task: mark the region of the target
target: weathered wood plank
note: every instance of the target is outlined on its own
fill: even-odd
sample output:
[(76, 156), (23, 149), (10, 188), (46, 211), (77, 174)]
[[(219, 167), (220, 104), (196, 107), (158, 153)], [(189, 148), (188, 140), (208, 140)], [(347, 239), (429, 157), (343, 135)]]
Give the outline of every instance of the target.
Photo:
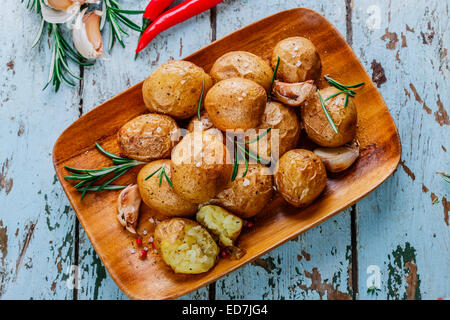
[(64, 85), (57, 94), (48, 89), (41, 91), (46, 81), (51, 53), (47, 40), (41, 42), (34, 50), (29, 49), (41, 20), (33, 13), (29, 13), (21, 3), (15, 0), (3, 1), (0, 16), (3, 26), (0, 41), (0, 68), (3, 80), (0, 92), (1, 125), (0, 130), (0, 168), (0, 299), (71, 299), (73, 294), (66, 284), (66, 271), (73, 262), (74, 228), (74, 214), (54, 174), (51, 157), (52, 147), (60, 132), (78, 117), (78, 100), (77, 91)]
[[(378, 85), (396, 123), (402, 140), (402, 160), (398, 169), (392, 177), (373, 193), (357, 204), (359, 279), (360, 299), (434, 299), (448, 296), (450, 291), (450, 259), (448, 246), (450, 241), (448, 215), (448, 186), (434, 172), (441, 170), (449, 171), (450, 161), (446, 152), (449, 148), (450, 124), (448, 116), (449, 95), (448, 91), (449, 71), (447, 54), (450, 43), (448, 20), (448, 1), (386, 1), (360, 0), (353, 3), (353, 48)], [(381, 289), (372, 294), (367, 291), (367, 279), (374, 271), (365, 272), (371, 265), (379, 267), (381, 274)], [(442, 201), (433, 205), (434, 197)]]
[[(351, 257), (350, 214), (346, 211), (315, 228), (243, 268), (218, 281), (216, 285), (216, 299), (351, 299)], [(346, 14), (344, 1), (329, 2), (325, 4), (315, 1), (297, 1), (283, 0), (266, 2), (261, 6), (259, 1), (226, 1), (218, 6), (217, 23), (217, 37), (219, 38), (243, 26), (274, 13), (284, 10), (301, 6), (310, 8), (322, 14), (334, 24), (345, 35), (346, 26), (345, 21)]]
[[(139, 55), (138, 59), (134, 61), (134, 52), (137, 42), (137, 37), (135, 33), (125, 38), (126, 48), (122, 49), (117, 43), (111, 54), (105, 53), (106, 59), (100, 61), (93, 67), (84, 69), (83, 109), (84, 113), (106, 100), (121, 92), (136, 83), (145, 79), (156, 67), (170, 59), (179, 59), (193, 52), (210, 43), (211, 37), (209, 11), (166, 31), (159, 36)], [(106, 271), (103, 265), (96, 254), (82, 228), (80, 226), (80, 242), (79, 246), (80, 260), (80, 289), (78, 293), (78, 299), (122, 299), (126, 297), (117, 287)], [(144, 8), (149, 0), (134, 0), (125, 2), (123, 7), (129, 9)], [(189, 299), (208, 299), (208, 288), (204, 288), (183, 297)], [(139, 22), (140, 18), (136, 16), (135, 21)], [(108, 36), (103, 40), (108, 42)], [(181, 2), (177, 0), (174, 5)]]

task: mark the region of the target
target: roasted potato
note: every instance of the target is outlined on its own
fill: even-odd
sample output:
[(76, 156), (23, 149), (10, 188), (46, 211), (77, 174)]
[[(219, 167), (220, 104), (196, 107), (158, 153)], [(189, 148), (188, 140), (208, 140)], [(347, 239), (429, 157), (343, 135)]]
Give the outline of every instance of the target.
[(172, 153), (172, 159), (173, 167), (172, 180), (175, 191), (181, 196), (194, 203), (202, 203), (211, 199), (220, 192), (231, 178), (232, 170), (232, 165), (228, 151), (225, 145), (218, 139), (214, 136), (206, 132), (196, 132), (192, 133), (188, 133), (174, 149)]
[(214, 127), (214, 125), (209, 118), (208, 114), (205, 110), (201, 112), (200, 120), (198, 120), (198, 116), (197, 115), (192, 118), (188, 125), (187, 130), (190, 132), (194, 132), (194, 130), (203, 131), (205, 131), (212, 135), (213, 135), (219, 139), (219, 140), (224, 141), (225, 137), (222, 132), (218, 129)]
[(275, 183), (278, 191), (286, 201), (295, 206), (300, 207), (306, 206), (313, 202), (320, 194), (326, 186), (327, 178), (325, 167), (319, 157), (309, 150), (299, 149), (295, 149), (287, 152), (281, 157), (277, 165), (275, 173)]
[(349, 99), (347, 107), (344, 107), (345, 101), (345, 94), (341, 94), (325, 101), (329, 97), (340, 91), (334, 87), (328, 87), (320, 91), (324, 103), (337, 129), (338, 133), (334, 131), (326, 117), (317, 93), (311, 99), (306, 102), (301, 111), (302, 118), (305, 130), (309, 138), (320, 146), (327, 147), (336, 147), (341, 146), (353, 140), (355, 136), (357, 127), (357, 112), (356, 107), (351, 98)]
[(272, 197), (273, 193), (273, 177), (269, 168), (264, 166), (261, 164), (249, 164), (248, 170), (244, 178), (242, 177), (246, 169), (245, 165), (240, 165), (238, 171), (235, 181), (230, 181), (223, 191), (220, 192), (216, 197), (220, 205), (243, 218), (248, 218), (257, 215), (268, 204)]
[(210, 119), (214, 126), (223, 131), (230, 129), (242, 129), (244, 130), (257, 127), (260, 123), (267, 99), (266, 93), (263, 87), (253, 81), (242, 78), (230, 78), (216, 83), (208, 92), (205, 99), (205, 108), (208, 113)]
[(117, 136), (119, 148), (123, 154), (130, 158), (142, 161), (149, 161), (169, 157), (173, 148), (179, 139), (180, 132), (177, 123), (170, 116), (157, 114), (144, 114), (133, 119), (120, 128)]
[(278, 57), (280, 57), (279, 67), (277, 73), (277, 78), (284, 82), (288, 82), (292, 83), (299, 82), (303, 82), (307, 80), (315, 80), (319, 78), (321, 73), (321, 60), (317, 50), (313, 43), (308, 39), (301, 37), (289, 37), (277, 43), (273, 51), (271, 63), (273, 68), (276, 66)]
[(196, 220), (208, 230), (212, 235), (218, 239), (219, 243), (222, 247), (228, 247), (233, 246), (235, 241), (238, 237), (242, 229), (243, 223), (242, 219), (232, 214), (226, 210), (218, 206), (212, 205), (208, 205), (201, 208), (196, 215)]
[(177, 119), (186, 119), (191, 117), (197, 112), (198, 104), (202, 88), (202, 77), (204, 77), (205, 83), (205, 89), (203, 98), (212, 85), (212, 79), (203, 69), (188, 61), (177, 61), (173, 60), (165, 63), (158, 67), (144, 82), (142, 89), (144, 102), (147, 107), (151, 112), (167, 114)]
[[(169, 217), (177, 216), (180, 217), (188, 217), (192, 216), (196, 213), (198, 206), (178, 195), (170, 184), (168, 180), (172, 178), (172, 160), (158, 160), (147, 164), (140, 171), (137, 177), (137, 182), (139, 187), (139, 191), (143, 200), (146, 205), (160, 214)], [(159, 186), (161, 170), (164, 169), (163, 176)], [(159, 171), (151, 177), (146, 180), (151, 174), (159, 169)], [(164, 176), (164, 172), (168, 177)]]
[(163, 221), (156, 227), (154, 235), (154, 241), (156, 248), (160, 251), (163, 261), (172, 268), (175, 273), (192, 274), (196, 274), (205, 272), (211, 269), (216, 263), (219, 252), (219, 248), (207, 230), (197, 223), (191, 220), (182, 218), (173, 218)]
[[(300, 139), (301, 131), (300, 122), (297, 115), (293, 109), (277, 102), (268, 102), (265, 109), (259, 129), (266, 129), (271, 128), (267, 135), (260, 139), (260, 140), (249, 145), (250, 150), (267, 160), (271, 158), (271, 152), (276, 153), (278, 149), (278, 157), (275, 153), (273, 157), (277, 158), (282, 156), (286, 152), (296, 147)], [(261, 130), (257, 130), (253, 138), (252, 134), (249, 138), (250, 141), (255, 139), (260, 134)], [(278, 143), (278, 148), (272, 149), (272, 143)], [(274, 139), (272, 140), (272, 134)]]
[(270, 88), (273, 72), (269, 64), (261, 58), (249, 52), (241, 51), (233, 51), (225, 54), (216, 60), (211, 69), (210, 74), (215, 81), (216, 82), (235, 77), (248, 79), (260, 84), (267, 92)]

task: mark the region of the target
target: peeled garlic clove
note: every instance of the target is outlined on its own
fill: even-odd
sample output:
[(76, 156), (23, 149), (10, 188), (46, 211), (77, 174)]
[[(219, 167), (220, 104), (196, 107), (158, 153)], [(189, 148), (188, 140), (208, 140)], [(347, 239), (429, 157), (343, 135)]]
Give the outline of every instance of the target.
[(137, 184), (127, 186), (119, 195), (118, 200), (118, 213), (117, 217), (121, 225), (125, 227), (130, 233), (136, 234), (136, 226), (138, 221), (140, 204), (141, 204), (141, 198)]
[(316, 91), (316, 87), (313, 80), (308, 80), (308, 81), (296, 83), (288, 83), (277, 81), (274, 82), (273, 91), (273, 95), (275, 99), (285, 104), (293, 107), (297, 107), (301, 105), (313, 95)]
[(86, 13), (87, 7), (78, 15), (75, 22), (73, 26), (73, 41), (75, 47), (82, 56), (88, 59), (94, 59), (99, 57), (102, 55), (103, 45), (102, 39), (100, 31), (100, 23), (101, 17), (103, 13), (97, 10)]
[[(45, 2), (41, 4), (41, 10), (43, 18), (46, 22), (51, 23), (65, 23), (72, 20), (78, 13), (81, 5), (80, 2), (73, 2), (69, 0), (42, 0)], [(53, 5), (58, 8), (67, 8), (65, 9), (57, 9), (53, 7)]]
[(359, 144), (355, 142), (349, 145), (345, 145), (341, 147), (331, 148), (318, 148), (313, 151), (316, 155), (320, 157), (325, 166), (328, 171), (333, 172), (340, 172), (345, 170), (350, 167), (359, 156)]

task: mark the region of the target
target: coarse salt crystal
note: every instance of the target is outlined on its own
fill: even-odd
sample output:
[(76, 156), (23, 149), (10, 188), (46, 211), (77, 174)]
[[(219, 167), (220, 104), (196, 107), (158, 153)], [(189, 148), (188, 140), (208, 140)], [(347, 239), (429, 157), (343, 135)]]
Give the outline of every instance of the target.
[(134, 251), (136, 250), (132, 249), (130, 250), (131, 254), (134, 254), (136, 252)]
[(245, 97), (248, 95), (244, 92), (242, 92), (242, 96)]
[(238, 97), (238, 101), (242, 101), (244, 99), (242, 97)]
[(155, 254), (157, 254), (157, 250), (155, 249), (153, 250)]
[(157, 226), (160, 222), (161, 221), (156, 221)]
[(162, 128), (161, 130), (161, 127), (157, 127), (156, 130), (157, 133), (161, 132)]
[(150, 223), (154, 223), (154, 220), (152, 216), (149, 220)]
[(302, 61), (298, 61), (296, 64), (297, 67), (300, 67), (302, 63), (300, 62)]
[(244, 179), (243, 184), (243, 186), (247, 186), (250, 185), (250, 181), (248, 179)]
[(144, 247), (144, 250), (147, 251), (148, 251), (148, 247)]
[(182, 80), (179, 82), (183, 85), (186, 81), (187, 80)]
[(299, 49), (299, 47), (297, 45), (294, 49), (294, 51), (298, 51)]
[(200, 167), (201, 165), (200, 161), (199, 163), (198, 161), (196, 164), (196, 167)]
[(153, 236), (150, 236), (148, 242), (148, 243), (152, 243), (154, 240)]
[(143, 231), (143, 235), (147, 235), (147, 230), (144, 229)]

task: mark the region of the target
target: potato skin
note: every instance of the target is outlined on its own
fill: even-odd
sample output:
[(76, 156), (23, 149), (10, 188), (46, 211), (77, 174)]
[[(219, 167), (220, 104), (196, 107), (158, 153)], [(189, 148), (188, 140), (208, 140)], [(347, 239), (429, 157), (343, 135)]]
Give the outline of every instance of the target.
[(169, 157), (173, 148), (177, 143), (180, 132), (176, 121), (169, 116), (158, 114), (144, 114), (131, 120), (121, 127), (117, 136), (119, 148), (123, 154), (130, 158), (142, 161), (149, 161)]
[(264, 88), (255, 82), (244, 78), (230, 78), (216, 83), (208, 92), (205, 99), (205, 108), (208, 113), (210, 119), (214, 126), (223, 131), (230, 129), (242, 129), (244, 130), (257, 127), (260, 123), (263, 112), (267, 101), (267, 97)]
[(207, 230), (197, 223), (191, 220), (182, 218), (173, 218), (163, 221), (156, 227), (154, 235), (154, 241), (156, 248), (160, 251), (163, 261), (172, 268), (175, 273), (192, 274), (197, 274), (205, 272), (211, 269), (216, 263), (219, 252), (219, 248)]
[(319, 157), (309, 150), (299, 149), (295, 149), (289, 151), (282, 156), (278, 162), (275, 174), (275, 183), (279, 192), (287, 202), (298, 207), (303, 207), (308, 205), (318, 197), (325, 187), (327, 182), (327, 177), (325, 168)]
[(216, 60), (211, 69), (210, 74), (216, 83), (217, 82), (234, 77), (249, 79), (259, 84), (267, 91), (270, 89), (273, 71), (269, 64), (264, 60), (258, 56), (246, 51), (233, 51), (225, 54)]
[(273, 175), (269, 168), (264, 166), (261, 164), (249, 164), (248, 172), (244, 178), (242, 176), (245, 171), (245, 165), (240, 165), (238, 171), (235, 181), (230, 181), (224, 190), (219, 193), (216, 198), (221, 206), (231, 211), (242, 218), (249, 218), (254, 216), (261, 212), (266, 205), (270, 202), (273, 194)]
[[(250, 149), (265, 159), (270, 159), (271, 151), (271, 135), (277, 130), (279, 142), (278, 143), (278, 158), (280, 157), (289, 150), (293, 149), (298, 145), (301, 134), (301, 130), (300, 121), (295, 111), (291, 108), (277, 102), (267, 102), (261, 123), (257, 129), (266, 129), (271, 128), (271, 131), (267, 134), (267, 138), (264, 137), (257, 142), (249, 145)], [(255, 137), (251, 137), (248, 139), (253, 140), (259, 135), (260, 130), (257, 130)]]
[(214, 236), (218, 239), (219, 243), (222, 247), (230, 247), (234, 245), (235, 241), (238, 237), (242, 229), (243, 223), (242, 219), (232, 214), (226, 210), (218, 206), (214, 205), (208, 205), (201, 208), (196, 215), (196, 220), (202, 225)]
[(313, 43), (308, 39), (301, 37), (291, 37), (282, 40), (276, 44), (273, 51), (271, 63), (273, 68), (275, 68), (277, 61), (277, 57), (280, 57), (280, 62), (276, 77), (284, 82), (296, 83), (294, 82), (303, 82), (307, 80), (315, 80), (319, 78), (321, 73), (321, 60), (317, 50)]
[(197, 122), (199, 122), (198, 117), (197, 115), (192, 118), (188, 125), (187, 129), (190, 133), (195, 131), (193, 130), (204, 131), (212, 135), (213, 135), (225, 144), (226, 142), (226, 136), (219, 129), (215, 128), (209, 117), (207, 112), (204, 109), (201, 113), (200, 119), (200, 123)]
[(206, 132), (196, 132), (187, 134), (177, 146), (172, 153), (173, 172), (172, 179), (175, 191), (181, 196), (194, 203), (202, 203), (208, 201), (224, 188), (227, 182), (231, 180), (232, 168), (229, 152), (224, 144), (214, 136)]
[(319, 91), (324, 101), (325, 105), (337, 128), (338, 133), (336, 134), (329, 123), (321, 106), (317, 92), (313, 98), (306, 102), (301, 112), (303, 122), (305, 130), (309, 138), (319, 145), (325, 147), (337, 147), (349, 142), (355, 137), (357, 125), (357, 112), (356, 107), (350, 96), (347, 107), (344, 107), (345, 101), (345, 94), (339, 95), (325, 102), (326, 98), (340, 91), (333, 87), (328, 87)]
[(191, 217), (197, 212), (197, 205), (190, 202), (178, 195), (170, 185), (164, 176), (159, 187), (159, 178), (158, 173), (146, 180), (145, 179), (164, 164), (165, 173), (166, 173), (170, 180), (172, 176), (172, 160), (158, 160), (147, 164), (140, 171), (137, 177), (137, 181), (142, 199), (147, 206), (161, 214), (168, 217), (178, 216), (179, 217)]
[(201, 68), (190, 62), (186, 61), (171, 60), (161, 65), (145, 80), (142, 88), (144, 103), (151, 112), (167, 114), (177, 119), (184, 119), (189, 118), (196, 114), (199, 100), (202, 88), (202, 76), (204, 76), (205, 82), (204, 98), (206, 93), (211, 87), (213, 83), (211, 77)]

